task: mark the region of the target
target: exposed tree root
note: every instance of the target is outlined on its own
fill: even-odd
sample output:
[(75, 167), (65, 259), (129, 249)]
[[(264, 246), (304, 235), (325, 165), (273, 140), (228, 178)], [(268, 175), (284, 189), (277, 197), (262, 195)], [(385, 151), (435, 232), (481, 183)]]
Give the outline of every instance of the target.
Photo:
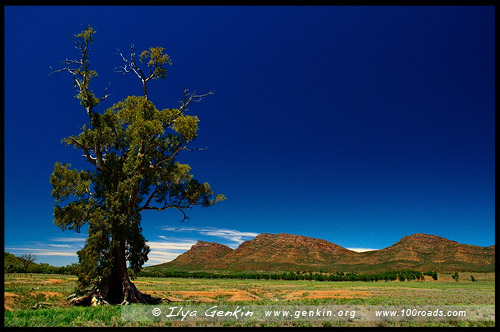
[(97, 289), (88, 290), (85, 295), (78, 297), (74, 297), (70, 296), (68, 299), (71, 306), (95, 306), (103, 304), (112, 304), (127, 305), (131, 303), (157, 304), (162, 302), (161, 298), (152, 297), (151, 295), (140, 292), (133, 283), (126, 279), (122, 284), (123, 288), (122, 297), (117, 297), (116, 294), (112, 294), (109, 292), (101, 292)]

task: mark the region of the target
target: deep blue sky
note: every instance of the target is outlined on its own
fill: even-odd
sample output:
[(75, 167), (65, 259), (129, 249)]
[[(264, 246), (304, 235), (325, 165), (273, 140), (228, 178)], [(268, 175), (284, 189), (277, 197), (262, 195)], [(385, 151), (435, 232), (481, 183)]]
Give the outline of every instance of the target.
[(111, 72), (122, 63), (115, 50), (128, 51), (131, 42), (139, 52), (152, 46), (163, 46), (173, 60), (167, 79), (149, 84), (149, 96), (158, 108), (174, 108), (182, 97), (182, 85), (201, 93), (215, 89), (215, 93), (189, 109), (201, 119), (196, 147), (209, 147), (206, 151), (181, 154), (177, 160), (191, 164), (194, 175), (228, 197), (226, 201), (209, 209), (195, 208), (188, 212), (191, 219), (182, 225), (178, 211), (144, 213), (142, 227), (153, 249), (149, 264), (170, 260), (199, 240), (214, 241), (235, 247), (259, 233), (289, 233), (321, 238), (348, 248), (383, 248), (391, 245), (405, 235), (417, 233), (435, 234), (463, 243), (485, 246), (495, 244), (494, 175), (494, 110), (495, 96), (494, 7), (386, 7), (382, 6), (248, 7), (179, 7), (175, 6), (147, 7), (9, 6), (5, 8), (5, 132), (5, 250), (18, 254), (32, 251), (40, 261), (58, 265), (77, 261), (75, 254), (86, 235), (61, 231), (52, 221), (53, 202), (49, 180), (55, 162), (70, 163), (78, 169), (88, 166), (80, 152), (60, 143), (61, 138), (78, 133), (88, 117), (73, 95), (71, 76), (62, 73), (48, 77), (51, 66), (59, 68), (63, 59), (79, 57), (68, 38), (89, 24), (97, 31), (91, 57), (92, 67), (100, 73), (93, 87), (99, 97), (108, 83), (111, 96), (100, 107), (99, 112), (128, 95), (142, 94), (138, 79)]

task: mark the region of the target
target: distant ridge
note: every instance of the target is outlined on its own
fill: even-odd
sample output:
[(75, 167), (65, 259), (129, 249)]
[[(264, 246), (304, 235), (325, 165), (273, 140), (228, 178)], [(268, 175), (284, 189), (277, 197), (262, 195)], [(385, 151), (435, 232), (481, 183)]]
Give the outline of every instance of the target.
[(197, 241), (196, 244), (192, 246), (190, 250), (179, 256), (174, 260), (168, 264), (172, 267), (185, 267), (189, 266), (190, 269), (204, 269), (208, 267), (207, 265), (221, 258), (227, 254), (233, 251), (233, 249), (227, 246), (214, 242), (211, 243), (203, 241)]
[(364, 252), (355, 252), (325, 240), (283, 233), (277, 234), (261, 233), (253, 239), (244, 242), (236, 249), (213, 242), (198, 241), (191, 249), (170, 262), (157, 265), (148, 268), (164, 268), (191, 271), (210, 270), (227, 271), (310, 271), (377, 272), (404, 269), (432, 270), (440, 272), (471, 271), (495, 272), (495, 246), (483, 247), (458, 243), (439, 236), (419, 233), (406, 236), (391, 246), (383, 249)]

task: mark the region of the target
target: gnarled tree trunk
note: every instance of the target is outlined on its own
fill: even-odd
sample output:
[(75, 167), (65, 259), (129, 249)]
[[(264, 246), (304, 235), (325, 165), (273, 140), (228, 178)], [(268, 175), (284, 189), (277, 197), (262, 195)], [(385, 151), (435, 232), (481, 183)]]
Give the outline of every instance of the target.
[(83, 296), (72, 300), (69, 304), (81, 306), (88, 306), (92, 305), (92, 298), (97, 295), (110, 304), (119, 304), (123, 305), (131, 303), (157, 303), (161, 302), (161, 298), (154, 298), (147, 294), (141, 293), (130, 279), (127, 268), (125, 253), (125, 239), (123, 235), (118, 235), (113, 238), (112, 248), (113, 264), (110, 276), (107, 280), (103, 289), (93, 289)]
[(126, 264), (125, 251), (125, 238), (121, 235), (117, 235), (113, 240), (112, 248), (113, 264), (112, 271), (105, 292), (105, 300), (112, 304), (140, 303), (146, 303), (149, 296), (142, 294), (130, 280)]

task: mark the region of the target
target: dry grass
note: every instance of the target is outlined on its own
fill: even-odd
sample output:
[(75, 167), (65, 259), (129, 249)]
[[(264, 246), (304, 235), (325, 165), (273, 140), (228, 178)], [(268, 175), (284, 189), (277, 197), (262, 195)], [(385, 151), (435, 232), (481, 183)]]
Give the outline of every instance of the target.
[[(141, 278), (135, 281), (139, 289), (145, 293), (181, 304), (205, 303), (226, 304), (302, 304), (419, 305), (448, 305), (495, 304), (495, 292), (494, 273), (474, 273), (477, 282), (466, 280), (465, 275), (470, 279), (470, 274), (463, 273), (459, 282), (455, 282), (450, 276), (441, 274), (438, 281), (413, 282), (336, 282), (265, 280), (156, 278)], [(103, 309), (87, 308), (68, 308), (66, 299), (73, 291), (76, 284), (75, 276), (49, 275), (14, 276), (5, 275), (4, 307), (6, 311), (6, 326), (135, 326), (130, 322), (120, 322), (119, 310), (110, 308), (107, 312)], [(41, 302), (51, 303), (50, 309), (34, 310), (29, 309), (35, 304)], [(328, 322), (326, 326), (343, 326), (344, 322)], [(287, 322), (281, 322), (287, 326), (296, 326)], [(460, 323), (467, 327), (473, 323)], [(171, 326), (182, 324), (174, 321)], [(157, 323), (150, 322), (148, 326), (153, 326)], [(362, 326), (365, 322), (356, 322)], [(56, 322), (58, 318), (61, 323)]]

